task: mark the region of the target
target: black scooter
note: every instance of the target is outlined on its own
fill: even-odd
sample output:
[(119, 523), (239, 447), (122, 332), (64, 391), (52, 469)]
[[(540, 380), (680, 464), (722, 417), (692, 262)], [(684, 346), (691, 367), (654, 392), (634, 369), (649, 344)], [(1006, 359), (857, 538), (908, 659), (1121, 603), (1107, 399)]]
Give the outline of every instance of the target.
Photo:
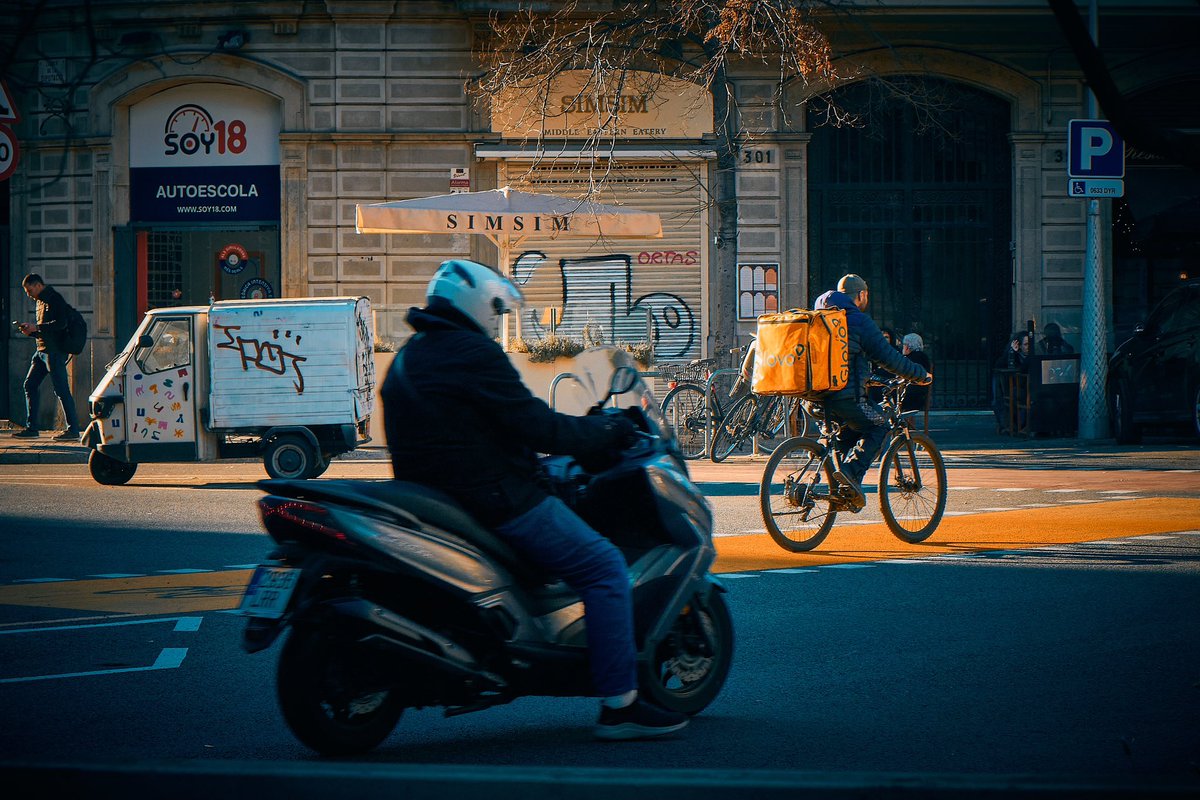
[[(301, 742), (324, 755), (357, 754), (373, 749), (391, 733), (405, 709), (443, 705), (448, 716), (484, 709), (523, 696), (582, 696), (591, 694), (582, 601), (563, 583), (534, 569), (500, 539), (480, 526), (448, 497), (421, 485), (396, 481), (263, 481), (259, 484), (268, 494), (258, 502), (264, 526), (278, 546), (254, 572), (240, 608), (249, 617), (242, 644), (249, 653), (265, 650), (290, 626), (277, 670), (278, 697), (286, 723)], [(712, 703), (726, 680), (733, 654), (733, 629), (722, 586), (708, 573), (714, 558), (711, 508), (691, 480), (670, 430), (631, 363), (614, 364), (608, 393), (593, 412), (626, 414), (638, 420), (638, 440), (615, 465), (592, 474), (568, 457), (546, 457), (542, 463), (555, 491), (590, 524), (617, 544), (627, 558), (633, 583), (640, 691), (656, 705), (694, 715)], [(633, 392), (636, 402), (630, 409), (602, 408), (612, 397)]]

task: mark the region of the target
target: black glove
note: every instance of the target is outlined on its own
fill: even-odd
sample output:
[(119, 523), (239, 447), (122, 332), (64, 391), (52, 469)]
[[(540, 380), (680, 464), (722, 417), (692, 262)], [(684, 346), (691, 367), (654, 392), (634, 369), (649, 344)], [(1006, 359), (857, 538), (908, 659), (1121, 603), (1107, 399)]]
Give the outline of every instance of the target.
[(587, 450), (576, 454), (576, 459), (582, 468), (589, 473), (601, 472), (614, 466), (621, 460), (621, 452), (635, 436), (636, 427), (626, 416), (606, 414), (587, 418), (593, 421), (591, 427), (591, 437)]

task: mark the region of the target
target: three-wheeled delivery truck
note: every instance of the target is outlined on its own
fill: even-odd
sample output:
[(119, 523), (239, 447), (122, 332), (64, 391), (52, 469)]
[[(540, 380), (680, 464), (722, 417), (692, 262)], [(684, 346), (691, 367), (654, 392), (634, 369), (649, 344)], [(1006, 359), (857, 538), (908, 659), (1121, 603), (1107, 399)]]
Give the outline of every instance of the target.
[(369, 301), (366, 297), (330, 297), (216, 302), (208, 306), (151, 309), (122, 352), (109, 364), (104, 378), (89, 397), (91, 419), (82, 442), (91, 449), (88, 469), (100, 484), (119, 485), (131, 480), (139, 463), (210, 461), (229, 458), (261, 457), (271, 478), (313, 478), (324, 472), (332, 458), (369, 441), (369, 421), (375, 398), (373, 323)]

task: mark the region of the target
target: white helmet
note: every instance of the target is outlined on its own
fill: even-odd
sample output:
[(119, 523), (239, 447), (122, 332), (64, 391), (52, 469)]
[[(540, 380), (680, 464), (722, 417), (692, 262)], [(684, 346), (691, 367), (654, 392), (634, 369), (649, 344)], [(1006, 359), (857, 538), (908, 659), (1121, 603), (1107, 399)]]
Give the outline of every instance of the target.
[(426, 297), (427, 303), (439, 298), (448, 303), (471, 319), (485, 332), (493, 332), (495, 321), (504, 314), (520, 310), (524, 302), (523, 294), (515, 284), (488, 266), (468, 260), (455, 259), (443, 262), (428, 286)]

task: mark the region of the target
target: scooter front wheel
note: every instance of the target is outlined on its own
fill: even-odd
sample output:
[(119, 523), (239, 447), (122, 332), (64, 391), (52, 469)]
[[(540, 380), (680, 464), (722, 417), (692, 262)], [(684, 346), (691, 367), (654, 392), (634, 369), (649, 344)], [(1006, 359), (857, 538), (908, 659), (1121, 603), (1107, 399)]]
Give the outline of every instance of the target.
[(699, 713), (715, 699), (725, 684), (733, 657), (734, 637), (732, 618), (721, 592), (713, 590), (703, 598), (697, 596), (686, 606), (667, 635), (658, 645), (648, 662), (642, 664), (640, 678), (640, 691), (651, 701), (666, 709), (691, 715)]
[(374, 748), (390, 735), (405, 709), (396, 686), (381, 673), (378, 657), (372, 659), (365, 649), (312, 628), (300, 627), (292, 630), (281, 653), (277, 676), (278, 698), (285, 721), (297, 739), (320, 754), (329, 756), (362, 754)]

